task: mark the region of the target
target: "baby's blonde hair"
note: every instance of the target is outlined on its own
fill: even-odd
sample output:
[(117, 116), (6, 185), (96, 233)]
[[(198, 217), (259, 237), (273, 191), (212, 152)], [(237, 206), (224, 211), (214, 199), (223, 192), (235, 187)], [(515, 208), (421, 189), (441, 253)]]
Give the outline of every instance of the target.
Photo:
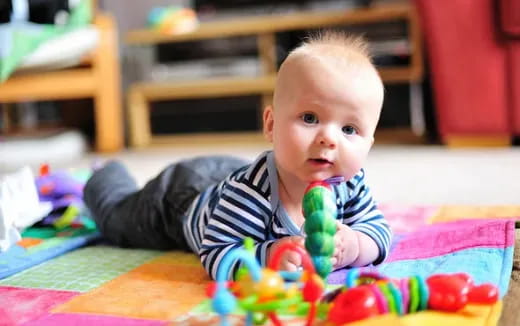
[(350, 69), (354, 67), (357, 69), (366, 69), (373, 70), (378, 77), (382, 85), (379, 75), (371, 60), (368, 43), (363, 37), (359, 36), (350, 35), (344, 32), (334, 31), (329, 30), (317, 33), (310, 36), (299, 46), (290, 52), (280, 68), (277, 78), (273, 100), (273, 107), (276, 107), (285, 96), (284, 94), (290, 94), (292, 89), (297, 86), (291, 80), (293, 74), (286, 72), (291, 63), (305, 61), (308, 59), (313, 59), (328, 65), (334, 61), (334, 68), (345, 69)]
[(350, 35), (345, 32), (328, 30), (315, 33), (311, 35), (299, 46), (289, 53), (287, 59), (301, 56), (323, 58), (335, 58), (347, 64), (358, 64), (364, 61), (365, 63), (372, 64), (372, 58), (369, 49), (369, 45), (363, 36), (355, 35)]

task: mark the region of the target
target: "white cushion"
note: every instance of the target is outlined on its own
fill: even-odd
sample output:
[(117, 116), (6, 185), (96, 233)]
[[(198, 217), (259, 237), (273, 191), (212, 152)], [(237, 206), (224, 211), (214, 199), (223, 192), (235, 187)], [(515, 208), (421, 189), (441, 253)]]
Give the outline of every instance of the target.
[(99, 39), (99, 31), (93, 26), (87, 26), (64, 34), (58, 37), (51, 39), (39, 46), (35, 52), (25, 58), (15, 72), (33, 70), (49, 70), (70, 67), (78, 64), (85, 55), (94, 50), (98, 43)]

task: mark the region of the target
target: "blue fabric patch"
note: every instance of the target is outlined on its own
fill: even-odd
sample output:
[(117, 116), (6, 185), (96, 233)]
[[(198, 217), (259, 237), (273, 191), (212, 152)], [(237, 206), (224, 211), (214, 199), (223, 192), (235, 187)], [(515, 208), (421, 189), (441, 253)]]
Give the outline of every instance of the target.
[(487, 283), (491, 283), (499, 287), (501, 299), (507, 293), (512, 269), (513, 257), (513, 247), (504, 248), (474, 248), (462, 250), (449, 254), (431, 258), (412, 260), (401, 260), (388, 263), (384, 263), (378, 266), (378, 270), (383, 274), (392, 278), (403, 278), (418, 275), (423, 277), (427, 277), (433, 274), (444, 274), (464, 272), (472, 276), (475, 284)]
[(93, 233), (72, 237), (41, 250), (32, 250), (32, 248), (27, 249), (18, 245), (14, 245), (7, 250), (7, 251), (0, 254), (0, 279), (2, 279), (51, 259), (62, 254), (72, 250), (86, 245), (100, 238), (99, 232), (93, 232)]

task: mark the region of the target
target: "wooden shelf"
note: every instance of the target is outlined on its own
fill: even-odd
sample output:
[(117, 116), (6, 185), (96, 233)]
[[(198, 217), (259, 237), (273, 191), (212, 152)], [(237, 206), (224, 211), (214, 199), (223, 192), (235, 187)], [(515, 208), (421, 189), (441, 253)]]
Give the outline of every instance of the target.
[(126, 44), (139, 45), (190, 41), (206, 39), (280, 32), (292, 30), (319, 28), (326, 26), (333, 26), (351, 24), (374, 23), (408, 18), (410, 14), (410, 6), (401, 4), (342, 11), (312, 12), (304, 12), (280, 15), (270, 15), (243, 17), (224, 21), (202, 23), (195, 31), (188, 33), (175, 35), (165, 34), (149, 29), (143, 29), (131, 31), (125, 37)]
[(57, 134), (71, 129), (58, 122), (47, 122), (45, 123), (39, 123), (38, 126), (31, 128), (24, 128), (18, 127), (10, 128), (2, 132), (2, 137), (13, 139), (38, 138), (46, 137), (53, 134)]
[(418, 69), (414, 67), (379, 67), (378, 70), (380, 74), (382, 80), (386, 83), (399, 83), (416, 82), (422, 80), (422, 70)]
[[(57, 100), (90, 97), (95, 90), (97, 81), (92, 70), (80, 68), (81, 69), (70, 69), (58, 71), (39, 73), (36, 78), (34, 75), (24, 75), (14, 76), (2, 84), (0, 91), (0, 102), (13, 102), (25, 97), (28, 100)], [(26, 87), (31, 84), (31, 91), (29, 96)], [(62, 91), (56, 92), (57, 88)]]
[[(27, 72), (14, 75), (0, 84), (0, 103), (4, 104), (25, 101), (52, 100), (61, 100), (81, 98), (92, 98), (94, 103), (95, 143), (96, 150), (103, 152), (113, 152), (121, 149), (124, 141), (123, 128), (123, 120), (121, 114), (120, 73), (119, 58), (117, 44), (117, 31), (115, 22), (112, 16), (96, 11), (93, 23), (99, 35), (97, 46), (75, 68), (43, 72)], [(9, 118), (7, 113), (3, 113), (3, 119)], [(97, 5), (97, 0), (92, 0), (95, 9)]]
[(377, 128), (375, 135), (375, 145), (396, 144), (421, 145), (428, 144), (428, 140), (423, 136), (415, 134), (413, 132), (410, 128), (400, 127), (396, 127), (394, 128)]
[(206, 98), (211, 97), (234, 96), (269, 93), (273, 91), (276, 79), (276, 75), (269, 75), (254, 78), (236, 77), (208, 79), (180, 82), (160, 83), (158, 82), (138, 83), (132, 86), (132, 91), (141, 93), (146, 99), (151, 100), (186, 99), (191, 98)]
[[(402, 20), (407, 22), (408, 30), (407, 36), (411, 51), (410, 64), (403, 66), (391, 66), (377, 67), (382, 79), (386, 83), (417, 83), (423, 79), (423, 69), (422, 46), (416, 12), (409, 4), (395, 4), (393, 5), (383, 5), (366, 8), (341, 11), (315, 12), (301, 12), (289, 14), (240, 17), (223, 21), (202, 23), (193, 32), (176, 35), (164, 34), (151, 29), (146, 29), (130, 31), (124, 39), (128, 45), (152, 45), (162, 43), (183, 42), (237, 36), (250, 35), (257, 36), (258, 58), (262, 66), (262, 75), (257, 77), (237, 77), (169, 82), (136, 82), (129, 88), (128, 99), (129, 136), (131, 145), (135, 147), (143, 147), (153, 143), (150, 125), (150, 102), (154, 101), (251, 95), (261, 95), (263, 107), (271, 102), (276, 80), (277, 65), (276, 46), (276, 33), (285, 31), (315, 29), (356, 24), (370, 24)], [(169, 139), (162, 135), (161, 139)]]
[(154, 135), (149, 143), (153, 146), (171, 146), (202, 145), (216, 145), (221, 146), (228, 144), (231, 146), (238, 144), (246, 144), (252, 146), (264, 146), (268, 148), (269, 144), (265, 139), (261, 131), (245, 131), (243, 132), (221, 132), (219, 133), (215, 132), (193, 133), (170, 135)]
[(512, 144), (512, 139), (511, 135), (503, 133), (505, 134), (490, 134), (486, 135), (472, 134), (465, 134), (461, 135), (453, 134), (444, 135), (443, 142), (450, 148), (458, 148), (479, 147), (477, 148), (486, 147), (510, 147)]
[[(148, 100), (156, 101), (174, 99), (206, 98), (232, 96), (238, 96), (254, 94), (268, 94), (274, 91), (276, 79), (276, 75), (272, 75), (248, 78), (244, 77), (233, 77), (186, 81), (184, 82), (142, 82), (131, 85), (132, 91), (140, 92)], [(407, 82), (418, 79), (418, 75), (414, 73), (412, 69), (406, 67), (402, 68), (387, 68), (379, 69), (382, 78), (388, 82)]]

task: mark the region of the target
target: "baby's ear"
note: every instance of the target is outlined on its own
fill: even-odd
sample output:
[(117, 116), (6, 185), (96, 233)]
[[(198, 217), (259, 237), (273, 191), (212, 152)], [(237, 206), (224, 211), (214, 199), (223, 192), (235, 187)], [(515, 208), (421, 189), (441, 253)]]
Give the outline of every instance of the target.
[(264, 137), (270, 142), (274, 141), (273, 140), (274, 118), (273, 113), (273, 108), (271, 104), (264, 109), (263, 116), (263, 129)]

